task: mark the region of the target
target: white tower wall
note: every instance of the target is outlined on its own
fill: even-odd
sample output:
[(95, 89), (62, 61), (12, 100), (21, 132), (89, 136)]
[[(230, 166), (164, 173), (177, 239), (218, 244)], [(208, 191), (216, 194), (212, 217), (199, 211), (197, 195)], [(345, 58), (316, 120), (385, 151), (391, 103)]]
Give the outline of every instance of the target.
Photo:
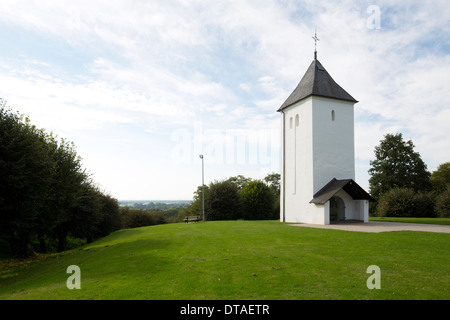
[(355, 179), (354, 123), (354, 103), (318, 97), (313, 97), (313, 115), (312, 119), (313, 127), (313, 196), (333, 178), (340, 179)]
[(329, 224), (329, 202), (324, 205), (311, 204), (314, 195), (332, 179), (355, 179), (354, 146), (354, 103), (312, 96), (297, 103), (283, 111), (282, 126), (284, 142), (282, 144), (282, 170), (283, 184), (281, 198), (281, 221), (320, 224)]

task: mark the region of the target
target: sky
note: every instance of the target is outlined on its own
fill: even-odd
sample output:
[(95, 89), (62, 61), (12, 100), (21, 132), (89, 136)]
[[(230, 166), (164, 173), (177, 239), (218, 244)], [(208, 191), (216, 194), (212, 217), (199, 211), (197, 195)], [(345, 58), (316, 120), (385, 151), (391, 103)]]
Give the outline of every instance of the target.
[(83, 165), (103, 190), (120, 200), (191, 200), (195, 189), (202, 184), (202, 161), (198, 155), (204, 154), (205, 184), (239, 175), (261, 180), (271, 172), (281, 172), (281, 115), (276, 112), (296, 87), (313, 60), (315, 29), (320, 40), (317, 44), (318, 58), (337, 83), (359, 101), (355, 108), (355, 137), (356, 181), (368, 191), (370, 161), (374, 159), (374, 149), (387, 133), (402, 133), (405, 140), (412, 140), (431, 172), (450, 159), (450, 5), (448, 0), (363, 1), (287, 0), (76, 0), (0, 0), (0, 95), (12, 109), (29, 116), (33, 124), (74, 142)]

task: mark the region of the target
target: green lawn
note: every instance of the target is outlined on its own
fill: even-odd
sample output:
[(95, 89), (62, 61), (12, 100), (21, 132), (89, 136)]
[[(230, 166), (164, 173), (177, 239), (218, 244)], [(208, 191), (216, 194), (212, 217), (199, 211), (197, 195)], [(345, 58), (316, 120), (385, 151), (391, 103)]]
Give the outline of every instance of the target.
[[(448, 234), (417, 232), (365, 233), (294, 227), (274, 221), (232, 221), (191, 224), (174, 224), (119, 231), (97, 242), (61, 255), (52, 255), (36, 262), (14, 267), (7, 261), (0, 262), (0, 299), (195, 299), (284, 299), (450, 299), (450, 239)], [(68, 290), (66, 286), (66, 268), (71, 265), (78, 265), (81, 270), (81, 290)], [(381, 267), (381, 290), (368, 290), (366, 284), (369, 275), (366, 271), (371, 264)]]

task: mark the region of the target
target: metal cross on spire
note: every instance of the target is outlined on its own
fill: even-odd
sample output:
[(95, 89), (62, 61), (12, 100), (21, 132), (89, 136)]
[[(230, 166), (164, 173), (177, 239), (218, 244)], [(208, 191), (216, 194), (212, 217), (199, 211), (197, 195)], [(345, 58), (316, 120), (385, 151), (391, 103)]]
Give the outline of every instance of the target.
[(317, 59), (317, 42), (321, 40), (317, 37), (317, 30), (315, 30), (315, 34), (314, 37), (312, 37), (315, 42), (315, 48), (314, 57), (316, 61)]

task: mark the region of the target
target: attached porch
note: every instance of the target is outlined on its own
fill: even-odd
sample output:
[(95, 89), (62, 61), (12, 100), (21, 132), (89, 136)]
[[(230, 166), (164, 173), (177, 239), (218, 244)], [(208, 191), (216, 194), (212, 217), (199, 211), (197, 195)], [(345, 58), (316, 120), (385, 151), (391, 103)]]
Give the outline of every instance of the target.
[(341, 180), (333, 179), (318, 192), (314, 195), (314, 199), (309, 203), (319, 205), (323, 205), (324, 209), (324, 225), (358, 222), (369, 222), (369, 201), (373, 201), (372, 197), (352, 179)]

